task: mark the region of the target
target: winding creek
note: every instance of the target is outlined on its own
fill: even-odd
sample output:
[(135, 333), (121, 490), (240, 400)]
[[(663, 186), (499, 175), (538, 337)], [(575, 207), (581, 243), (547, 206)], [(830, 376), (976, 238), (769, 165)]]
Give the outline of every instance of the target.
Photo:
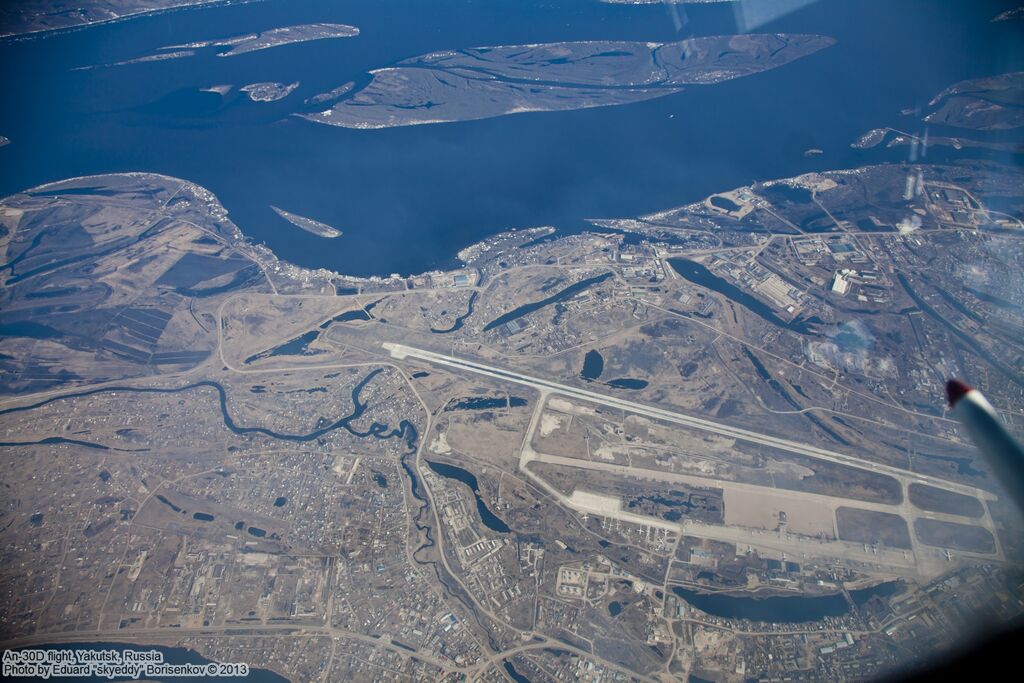
[(454, 332), (462, 328), (466, 319), (470, 317), (474, 310), (474, 304), (479, 292), (474, 291), (470, 296), (468, 300), (466, 313), (456, 318), (450, 327), (442, 329), (431, 328), (430, 332), (437, 334), (446, 334)]
[[(342, 429), (359, 438), (374, 437), (378, 439), (387, 439), (398, 437), (404, 440), (411, 450), (416, 446), (418, 435), (416, 428), (409, 420), (402, 420), (396, 429), (374, 421), (366, 432), (361, 432), (350, 425), (361, 417), (369, 406), (360, 399), (361, 392), (384, 368), (377, 368), (369, 373), (355, 385), (351, 393), (353, 412), (329, 424), (305, 434), (286, 434), (262, 427), (248, 427), (238, 425), (231, 416), (227, 403), (227, 392), (221, 384), (212, 380), (205, 380), (177, 388), (163, 388), (114, 386), (76, 392), (48, 399), (29, 405), (0, 410), (0, 416), (33, 410), (55, 402), (105, 393), (119, 392), (149, 394), (169, 394), (185, 392), (200, 388), (212, 388), (218, 393), (220, 409), (224, 425), (235, 434), (260, 434), (274, 439), (296, 442), (306, 442), (313, 441), (337, 429)], [(98, 447), (94, 444), (88, 447)]]

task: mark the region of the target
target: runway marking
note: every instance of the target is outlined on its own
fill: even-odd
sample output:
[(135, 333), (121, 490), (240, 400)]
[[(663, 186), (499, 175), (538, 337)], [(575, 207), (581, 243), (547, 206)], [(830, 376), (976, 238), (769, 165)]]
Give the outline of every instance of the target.
[(687, 415), (630, 401), (487, 365), (468, 360), (394, 343), (384, 343), (383, 347), (396, 359), (413, 358), (518, 384), (551, 393), (555, 393), (704, 431), (801, 455), (891, 476), (904, 483), (919, 482), (967, 495), (991, 499), (998, 498), (992, 492), (928, 475), (912, 472), (888, 465), (868, 462), (852, 456), (818, 447), (764, 434), (714, 421)]

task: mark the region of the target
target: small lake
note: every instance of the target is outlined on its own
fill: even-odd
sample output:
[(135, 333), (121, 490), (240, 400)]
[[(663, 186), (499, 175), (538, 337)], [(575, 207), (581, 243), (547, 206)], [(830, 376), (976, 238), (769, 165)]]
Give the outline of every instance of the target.
[(273, 348), (250, 356), (245, 359), (243, 363), (247, 365), (255, 361), (277, 356), (304, 355), (309, 353), (307, 347), (319, 337), (320, 332), (317, 330), (312, 330)]
[(514, 396), (507, 396), (503, 397), (467, 397), (451, 400), (444, 408), (445, 411), (477, 410), (488, 410), (504, 408), (521, 407), (527, 405), (526, 399)]
[(724, 618), (776, 623), (798, 623), (818, 621), (827, 617), (841, 617), (849, 613), (851, 607), (841, 594), (809, 597), (798, 596), (788, 597), (779, 596), (758, 598), (716, 593), (701, 593), (676, 586), (672, 590), (680, 598), (702, 611), (712, 615)]
[(438, 462), (426, 461), (428, 466), (436, 473), (444, 477), (462, 482), (471, 488), (475, 497), (478, 511), (484, 525), (493, 531), (501, 533), (508, 533), (512, 530), (486, 506), (479, 493), (479, 486), (476, 477), (468, 471), (456, 466)]
[(585, 279), (568, 286), (547, 298), (520, 306), (511, 311), (498, 317), (485, 325), (483, 329), (485, 332), (515, 320), (528, 314), (554, 303), (568, 299), (596, 284), (600, 283), (613, 276), (612, 272), (608, 272), (597, 276)]
[(604, 359), (600, 352), (596, 350), (589, 350), (584, 358), (584, 363), (581, 372), (581, 377), (586, 380), (591, 381), (597, 380), (602, 375), (604, 367)]
[(649, 383), (645, 380), (634, 378), (619, 378), (617, 379), (609, 380), (607, 383), (608, 386), (615, 388), (633, 390), (640, 390), (646, 388)]
[(715, 196), (710, 199), (710, 203), (717, 208), (721, 209), (728, 212), (735, 212), (741, 209), (742, 207), (734, 202), (725, 197), (719, 196)]
[(683, 278), (693, 283), (713, 290), (719, 293), (767, 321), (779, 327), (803, 334), (807, 334), (813, 331), (799, 318), (788, 323), (776, 315), (772, 308), (747, 292), (728, 281), (716, 275), (703, 265), (688, 259), (676, 258), (669, 260), (671, 267)]
[[(724, 618), (776, 623), (798, 623), (818, 621), (827, 617), (840, 617), (849, 614), (852, 608), (841, 593), (818, 596), (776, 596), (760, 598), (720, 593), (703, 593), (676, 586), (671, 590), (679, 597), (688, 603), (709, 614)], [(851, 599), (859, 607), (867, 603), (872, 596), (891, 597), (903, 589), (903, 583), (897, 580), (881, 583), (874, 586), (849, 591)]]

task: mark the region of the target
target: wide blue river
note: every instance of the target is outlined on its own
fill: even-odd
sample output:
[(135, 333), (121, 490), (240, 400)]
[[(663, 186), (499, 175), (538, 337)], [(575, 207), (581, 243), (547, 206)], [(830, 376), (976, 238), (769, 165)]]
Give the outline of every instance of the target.
[[(906, 149), (858, 151), (848, 145), (870, 127), (921, 128), (900, 110), (921, 105), (954, 81), (1024, 68), (1018, 23), (989, 20), (1017, 2), (929, 2), (918, 0), (819, 0), (763, 26), (758, 31), (817, 33), (837, 38), (835, 46), (772, 71), (637, 104), (569, 112), (523, 114), (480, 121), (379, 130), (352, 130), (317, 125), (291, 116), (306, 98), (348, 82), (366, 83), (368, 72), (429, 51), (474, 46), (603, 39), (673, 41), (692, 36), (738, 32), (732, 4), (686, 5), (678, 23), (665, 5), (611, 5), (592, 0), (307, 0), (270, 0), (177, 11), (36, 38), (0, 42), (5, 104), (0, 109), (0, 133), (14, 142), (0, 150), (0, 196), (69, 176), (139, 170), (185, 177), (214, 191), (245, 233), (294, 263), (360, 275), (418, 272), (451, 263), (458, 249), (507, 228), (549, 225), (575, 231), (587, 217), (626, 217), (671, 207), (755, 180), (905, 158)], [(347, 22), (362, 29), (359, 37), (292, 45), (224, 59), (207, 50), (192, 58), (90, 70), (72, 68), (139, 57), (163, 46), (315, 21)], [(254, 103), (236, 93), (238, 87), (255, 81), (302, 82), (291, 96), (274, 103)], [(272, 204), (340, 228), (345, 236), (326, 241), (294, 228), (270, 210)], [(225, 83), (237, 88), (226, 99), (199, 89)], [(932, 149), (929, 161), (980, 154)], [(804, 157), (809, 147), (825, 150), (820, 156)]]

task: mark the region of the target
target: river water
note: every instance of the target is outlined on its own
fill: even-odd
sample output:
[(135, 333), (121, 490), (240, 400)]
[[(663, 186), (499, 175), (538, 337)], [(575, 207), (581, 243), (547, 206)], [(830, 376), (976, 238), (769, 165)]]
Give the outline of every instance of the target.
[[(819, 1), (762, 27), (759, 31), (820, 33), (839, 39), (835, 46), (775, 70), (642, 103), (570, 112), (521, 114), (480, 121), (377, 130), (349, 130), (314, 124), (289, 115), (304, 110), (303, 99), (350, 81), (367, 83), (368, 72), (429, 51), (473, 46), (602, 39), (665, 41), (738, 31), (731, 3), (688, 5), (679, 30), (664, 5), (617, 5), (588, 0), (432, 0), (268, 0), (256, 3), (183, 10), (35, 38), (0, 42), (0, 63), (4, 64), (5, 106), (0, 109), (0, 132), (13, 142), (0, 150), (0, 196), (75, 175), (148, 170), (189, 179), (213, 190), (245, 233), (294, 263), (360, 275), (416, 272), (450, 264), (458, 249), (507, 228), (549, 225), (576, 231), (587, 217), (626, 217), (663, 209), (757, 180), (904, 158), (906, 149), (855, 151), (848, 145), (870, 127), (920, 127), (899, 111), (924, 103), (953, 81), (1024, 68), (1016, 24), (988, 20), (1016, 2)], [(139, 57), (162, 46), (314, 21), (346, 22), (362, 29), (358, 37), (286, 46), (229, 58), (204, 51), (192, 58), (88, 70), (71, 69)], [(299, 89), (279, 102), (255, 103), (237, 94), (237, 87), (254, 82), (299, 82)], [(287, 223), (269, 208), (271, 204), (342, 229), (341, 239), (320, 239)], [(928, 160), (980, 154), (934, 148)], [(225, 84), (236, 86), (227, 98), (198, 89)], [(804, 157), (810, 147), (824, 150), (822, 155)]]

